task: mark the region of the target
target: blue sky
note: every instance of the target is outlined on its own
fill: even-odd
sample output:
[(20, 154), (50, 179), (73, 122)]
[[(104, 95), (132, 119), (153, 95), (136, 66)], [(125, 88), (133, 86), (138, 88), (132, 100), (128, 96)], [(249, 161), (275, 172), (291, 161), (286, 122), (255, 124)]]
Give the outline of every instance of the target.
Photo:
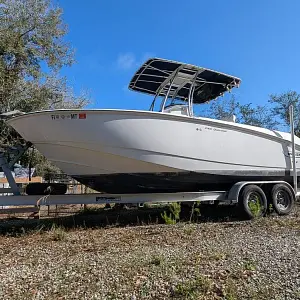
[(64, 12), (64, 21), (69, 25), (69, 32), (66, 38), (76, 50), (76, 64), (62, 71), (77, 92), (81, 89), (89, 89), (93, 100), (92, 108), (113, 108), (148, 109), (152, 97), (129, 91), (126, 87), (137, 68), (146, 59), (153, 56), (176, 60), (213, 69), (242, 78), (242, 85), (233, 92), (241, 103), (265, 104), (269, 94), (295, 90), (300, 92), (299, 72), (300, 68), (300, 0), (283, 1), (275, 0), (213, 0), (209, 1), (197, 0), (153, 0), (149, 1), (127, 0), (98, 1), (94, 0), (77, 1), (69, 0), (56, 0)]

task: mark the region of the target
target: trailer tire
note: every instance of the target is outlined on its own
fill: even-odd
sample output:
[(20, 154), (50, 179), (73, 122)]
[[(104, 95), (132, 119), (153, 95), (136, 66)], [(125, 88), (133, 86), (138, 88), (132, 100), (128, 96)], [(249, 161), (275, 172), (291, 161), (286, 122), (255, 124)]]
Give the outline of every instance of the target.
[(240, 194), (239, 199), (239, 204), (242, 210), (248, 219), (251, 219), (261, 217), (265, 215), (267, 210), (267, 199), (265, 194), (263, 190), (259, 187), (255, 185), (249, 185), (245, 186)]
[(288, 215), (292, 210), (294, 206), (295, 201), (295, 197), (293, 193), (289, 187), (287, 185), (283, 184), (277, 184), (275, 185), (274, 185), (271, 191), (271, 199), (274, 209), (278, 215)]
[(29, 195), (62, 195), (66, 194), (67, 190), (67, 185), (62, 183), (41, 183), (38, 182), (34, 183), (30, 183), (26, 186), (25, 191), (26, 194)]

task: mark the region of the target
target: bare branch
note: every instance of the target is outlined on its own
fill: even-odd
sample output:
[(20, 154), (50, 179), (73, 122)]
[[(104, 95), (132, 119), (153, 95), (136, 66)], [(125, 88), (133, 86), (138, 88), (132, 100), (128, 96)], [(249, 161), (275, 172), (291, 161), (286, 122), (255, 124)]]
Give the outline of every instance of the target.
[(19, 40), (24, 36), (29, 33), (36, 29), (36, 26), (35, 26), (31, 28), (25, 32), (20, 35), (19, 36)]

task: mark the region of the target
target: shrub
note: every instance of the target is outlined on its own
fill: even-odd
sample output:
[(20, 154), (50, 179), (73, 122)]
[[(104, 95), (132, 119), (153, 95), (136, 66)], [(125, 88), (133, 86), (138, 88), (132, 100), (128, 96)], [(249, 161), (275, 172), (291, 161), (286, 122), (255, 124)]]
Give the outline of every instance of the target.
[(165, 210), (163, 214), (161, 214), (162, 219), (166, 222), (165, 223), (170, 225), (175, 224), (180, 220), (181, 204), (179, 203), (174, 202), (169, 205), (167, 210), (170, 212), (168, 214)]

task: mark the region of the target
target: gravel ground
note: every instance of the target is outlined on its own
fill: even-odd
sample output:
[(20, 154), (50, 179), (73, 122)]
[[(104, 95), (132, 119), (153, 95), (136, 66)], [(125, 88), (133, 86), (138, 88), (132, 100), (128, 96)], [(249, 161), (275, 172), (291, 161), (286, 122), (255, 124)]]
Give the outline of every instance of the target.
[(208, 222), (192, 224), (161, 225), (157, 224), (148, 226), (65, 229), (61, 227), (54, 227), (50, 230), (35, 230), (30, 233), (21, 234), (16, 237), (0, 234), (0, 299), (173, 299), (300, 299), (300, 207), (297, 207), (294, 213), (287, 217), (268, 217), (253, 221)]

